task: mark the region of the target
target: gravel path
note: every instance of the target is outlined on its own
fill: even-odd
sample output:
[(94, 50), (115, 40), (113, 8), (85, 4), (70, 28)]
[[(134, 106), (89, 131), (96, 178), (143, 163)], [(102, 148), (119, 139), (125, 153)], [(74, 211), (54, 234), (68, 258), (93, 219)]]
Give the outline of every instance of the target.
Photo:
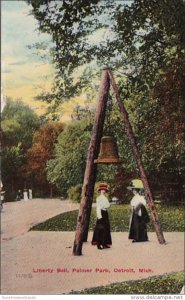
[(116, 232), (112, 233), (113, 244), (112, 248), (100, 251), (90, 243), (93, 232), (89, 232), (88, 242), (83, 244), (83, 256), (72, 256), (72, 250), (74, 239), (74, 232), (44, 232), (28, 231), (31, 226), (63, 212), (79, 208), (79, 204), (71, 204), (69, 201), (33, 199), (35, 200), (24, 202), (6, 203), (1, 214), (1, 246), (2, 250), (1, 275), (2, 294), (59, 294), (82, 290), (88, 288), (112, 283), (139, 279), (162, 274), (178, 271), (182, 271), (184, 267), (184, 234), (180, 232), (164, 232), (167, 245), (160, 245), (154, 232), (149, 232), (149, 242), (143, 243), (132, 243), (128, 239), (128, 232)]

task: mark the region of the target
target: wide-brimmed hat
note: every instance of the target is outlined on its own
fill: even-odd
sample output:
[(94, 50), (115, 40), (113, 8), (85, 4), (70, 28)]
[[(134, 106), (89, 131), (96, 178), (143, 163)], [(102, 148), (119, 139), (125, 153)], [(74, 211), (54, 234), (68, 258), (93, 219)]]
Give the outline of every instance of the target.
[(100, 183), (98, 189), (98, 191), (104, 190), (105, 191), (109, 191), (108, 185), (105, 183)]
[(133, 180), (132, 180), (129, 187), (127, 187), (128, 190), (139, 189), (140, 190), (144, 190), (144, 187), (142, 181), (139, 179), (135, 179)]

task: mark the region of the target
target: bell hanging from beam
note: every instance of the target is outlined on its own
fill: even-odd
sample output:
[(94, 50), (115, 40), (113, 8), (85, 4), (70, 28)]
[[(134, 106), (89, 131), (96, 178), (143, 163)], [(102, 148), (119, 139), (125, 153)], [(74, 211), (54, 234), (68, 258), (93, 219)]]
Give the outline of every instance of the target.
[(109, 136), (104, 136), (101, 138), (100, 151), (98, 158), (94, 160), (94, 163), (97, 164), (120, 164), (124, 162), (119, 158), (118, 152), (118, 148), (116, 142), (113, 137)]

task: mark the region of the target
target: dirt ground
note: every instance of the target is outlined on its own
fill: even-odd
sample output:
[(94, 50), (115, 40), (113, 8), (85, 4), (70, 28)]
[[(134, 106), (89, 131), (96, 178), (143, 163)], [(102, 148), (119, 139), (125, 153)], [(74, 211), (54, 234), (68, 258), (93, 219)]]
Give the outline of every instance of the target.
[(113, 244), (111, 249), (99, 250), (94, 246), (91, 245), (92, 232), (89, 232), (88, 242), (83, 244), (83, 256), (73, 256), (72, 251), (75, 232), (44, 232), (28, 231), (31, 226), (63, 212), (73, 210), (78, 208), (80, 204), (73, 204), (66, 200), (61, 201), (56, 199), (49, 200), (37, 199), (29, 201), (23, 201), (12, 203), (6, 203), (1, 214), (1, 283), (2, 289), (1, 293), (5, 295), (12, 294), (34, 294), (67, 294), (72, 291), (79, 291), (87, 288), (110, 284), (111, 283), (140, 279), (149, 277), (183, 270), (184, 266), (184, 233), (178, 232), (163, 232), (167, 243), (166, 245), (159, 245), (155, 232), (149, 232), (149, 242), (143, 243), (132, 243), (128, 239), (128, 232), (116, 232), (112, 233)]

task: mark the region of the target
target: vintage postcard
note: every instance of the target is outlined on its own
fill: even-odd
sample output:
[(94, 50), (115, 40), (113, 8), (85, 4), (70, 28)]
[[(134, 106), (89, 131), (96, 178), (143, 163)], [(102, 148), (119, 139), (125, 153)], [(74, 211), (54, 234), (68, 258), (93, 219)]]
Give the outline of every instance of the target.
[(63, 0), (26, 0), (19, 1), (1, 0), (1, 9), (1, 179), (1, 297), (21, 295), (29, 297), (79, 295), (120, 295), (129, 299), (175, 299), (184, 299), (184, 213), (185, 191), (185, 141), (184, 137), (185, 121), (185, 2), (181, 0), (129, 0), (95, 0), (91, 1)]

